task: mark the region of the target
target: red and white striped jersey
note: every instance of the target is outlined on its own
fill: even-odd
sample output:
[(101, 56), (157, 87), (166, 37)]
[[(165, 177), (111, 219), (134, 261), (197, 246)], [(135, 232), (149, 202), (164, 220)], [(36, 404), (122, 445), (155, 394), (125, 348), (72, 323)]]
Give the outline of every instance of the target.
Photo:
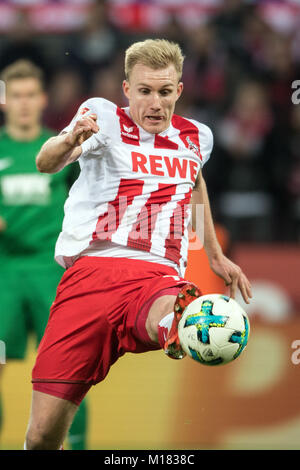
[(173, 115), (169, 128), (159, 134), (150, 134), (132, 120), (128, 108), (121, 108), (109, 101), (101, 98), (93, 98), (84, 102), (69, 126), (61, 132), (68, 132), (80, 117), (93, 113), (97, 115), (97, 121), (100, 130), (82, 144), (82, 152), (79, 158), (81, 173), (71, 189), (65, 205), (65, 214), (62, 230), (58, 238), (55, 251), (55, 257), (58, 263), (65, 267), (70, 266), (74, 260), (83, 255), (137, 258), (172, 266), (183, 276), (187, 263), (188, 241), (188, 226), (191, 214), (189, 203), (198, 172), (209, 158), (213, 143), (212, 133), (207, 126), (196, 121)]

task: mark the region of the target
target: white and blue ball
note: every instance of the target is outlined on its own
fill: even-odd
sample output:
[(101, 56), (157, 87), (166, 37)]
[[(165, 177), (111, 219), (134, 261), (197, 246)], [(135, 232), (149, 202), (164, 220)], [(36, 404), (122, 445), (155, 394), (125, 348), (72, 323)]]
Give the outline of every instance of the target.
[(229, 363), (238, 357), (246, 347), (248, 341), (250, 330), (250, 326), (248, 317), (246, 313), (238, 303), (233, 299), (221, 294), (210, 294), (199, 297), (189, 304), (184, 311), (178, 325), (178, 332), (180, 343), (183, 349), (190, 357), (199, 362), (206, 365), (220, 365)]

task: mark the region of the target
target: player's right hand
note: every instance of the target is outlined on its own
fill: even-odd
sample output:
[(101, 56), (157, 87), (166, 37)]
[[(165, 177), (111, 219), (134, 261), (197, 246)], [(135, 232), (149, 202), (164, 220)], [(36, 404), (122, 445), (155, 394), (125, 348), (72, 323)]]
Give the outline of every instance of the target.
[(91, 114), (78, 120), (75, 125), (72, 131), (69, 132), (66, 138), (68, 143), (73, 147), (79, 146), (86, 140), (99, 131), (99, 127), (97, 124), (97, 114)]

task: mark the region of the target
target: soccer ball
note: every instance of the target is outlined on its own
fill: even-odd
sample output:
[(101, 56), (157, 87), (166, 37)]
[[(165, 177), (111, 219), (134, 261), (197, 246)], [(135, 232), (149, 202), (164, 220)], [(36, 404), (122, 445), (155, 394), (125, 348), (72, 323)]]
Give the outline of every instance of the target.
[(195, 360), (206, 365), (221, 365), (231, 362), (239, 356), (246, 346), (248, 341), (250, 329), (249, 320), (246, 313), (235, 300), (224, 295), (218, 294), (210, 294), (199, 297), (189, 304), (184, 311), (178, 325), (178, 333), (181, 346), (185, 353)]

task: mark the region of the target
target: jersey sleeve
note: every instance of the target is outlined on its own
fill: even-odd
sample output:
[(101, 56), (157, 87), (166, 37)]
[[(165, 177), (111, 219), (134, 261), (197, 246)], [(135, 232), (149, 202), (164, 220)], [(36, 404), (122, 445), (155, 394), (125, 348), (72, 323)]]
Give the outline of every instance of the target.
[(209, 160), (213, 147), (213, 134), (210, 128), (206, 125), (197, 121), (193, 120), (190, 121), (194, 123), (193, 124), (197, 126), (199, 133), (200, 152), (202, 157), (202, 163), (201, 168), (203, 168), (204, 164)]
[(99, 98), (91, 98), (82, 103), (79, 108), (76, 114), (73, 118), (69, 125), (64, 128), (60, 133), (60, 135), (67, 132), (71, 131), (74, 127), (77, 121), (91, 114), (97, 114), (97, 123), (99, 127), (99, 131), (81, 144), (82, 152), (80, 157), (84, 157), (88, 154), (93, 154), (97, 156), (101, 155), (104, 149), (108, 144), (109, 138), (103, 131), (103, 126), (101, 125), (104, 118), (102, 110), (103, 106), (102, 101), (106, 101)]

